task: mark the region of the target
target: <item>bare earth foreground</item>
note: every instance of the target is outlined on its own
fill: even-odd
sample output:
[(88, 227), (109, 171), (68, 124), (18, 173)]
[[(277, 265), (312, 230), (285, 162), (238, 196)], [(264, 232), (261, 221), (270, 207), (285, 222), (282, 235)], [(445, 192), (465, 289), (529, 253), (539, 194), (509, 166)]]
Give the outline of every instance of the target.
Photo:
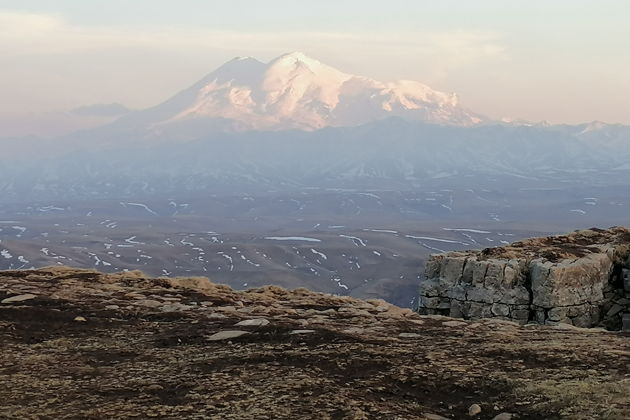
[(522, 326), (501, 320), (465, 321), (436, 316), (425, 316), (378, 301), (366, 301), (311, 292), (303, 289), (289, 291), (273, 286), (241, 292), (200, 279), (150, 279), (137, 272), (104, 275), (96, 272), (59, 267), (28, 271), (0, 271), (0, 418), (97, 418), (338, 419), (414, 419), (469, 418), (469, 407), (477, 403), (482, 411), (472, 418), (497, 419), (517, 419), (590, 418), (630, 419), (630, 337), (625, 333), (568, 327)]

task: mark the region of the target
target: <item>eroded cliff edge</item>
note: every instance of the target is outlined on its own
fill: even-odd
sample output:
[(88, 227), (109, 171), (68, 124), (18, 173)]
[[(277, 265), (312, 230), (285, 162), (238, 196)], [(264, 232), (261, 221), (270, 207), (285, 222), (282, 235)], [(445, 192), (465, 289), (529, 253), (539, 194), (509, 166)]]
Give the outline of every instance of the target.
[(615, 227), (606, 230), (593, 228), (564, 235), (530, 239), (499, 247), (467, 252), (452, 252), (433, 256), (426, 265), (425, 279), (420, 286), (419, 313), (438, 314), (467, 319), (489, 318), (494, 317), (518, 322), (522, 324), (533, 323), (552, 325), (564, 323), (582, 327), (604, 327), (611, 330), (630, 329), (630, 228)]

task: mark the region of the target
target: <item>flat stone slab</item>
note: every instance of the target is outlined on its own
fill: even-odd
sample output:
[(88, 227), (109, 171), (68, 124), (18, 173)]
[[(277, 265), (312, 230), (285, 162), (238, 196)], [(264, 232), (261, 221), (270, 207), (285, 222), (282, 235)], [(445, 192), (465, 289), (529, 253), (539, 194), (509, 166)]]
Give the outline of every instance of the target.
[(36, 298), (38, 296), (31, 294), (21, 294), (23, 295), (18, 295), (3, 299), (1, 302), (3, 304), (19, 302), (25, 301)]
[(245, 335), (250, 334), (250, 332), (237, 330), (225, 330), (227, 331), (222, 331), (214, 334), (208, 337), (209, 342), (210, 341), (218, 341), (231, 339), (240, 337)]
[(235, 324), (235, 326), (265, 326), (271, 323), (270, 322), (270, 321), (266, 319), (262, 318), (257, 318), (259, 319), (250, 319), (241, 321)]
[(288, 333), (291, 335), (310, 334), (317, 332), (314, 330), (304, 329), (302, 330), (293, 330)]

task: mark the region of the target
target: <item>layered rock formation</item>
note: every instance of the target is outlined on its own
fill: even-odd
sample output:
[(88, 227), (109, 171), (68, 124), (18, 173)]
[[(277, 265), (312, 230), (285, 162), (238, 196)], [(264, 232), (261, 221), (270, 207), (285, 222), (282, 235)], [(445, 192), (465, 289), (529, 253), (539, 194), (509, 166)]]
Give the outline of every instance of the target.
[(506, 246), (475, 251), (447, 253), (433, 256), (426, 266), (425, 279), (420, 286), (419, 312), (429, 314), (439, 314), (472, 319), (495, 317), (525, 324), (529, 322), (552, 325), (566, 323), (581, 327), (603, 326), (609, 329), (621, 329), (623, 324), (629, 322), (627, 313), (630, 308), (630, 284), (628, 279), (630, 267), (630, 229), (616, 227), (608, 230), (594, 229), (577, 231), (567, 235), (529, 239)]
[(92, 271), (56, 267), (38, 270), (0, 272), (0, 418), (109, 419), (125, 418), (212, 419), (408, 419), (426, 420), (463, 419), (627, 419), (630, 412), (630, 359), (627, 334), (542, 326), (522, 327), (515, 323), (489, 319), (472, 322), (437, 316), (425, 316), (376, 300), (367, 301), (312, 292), (304, 289), (288, 291), (274, 286), (239, 292), (201, 278), (153, 279), (136, 272), (107, 275)]

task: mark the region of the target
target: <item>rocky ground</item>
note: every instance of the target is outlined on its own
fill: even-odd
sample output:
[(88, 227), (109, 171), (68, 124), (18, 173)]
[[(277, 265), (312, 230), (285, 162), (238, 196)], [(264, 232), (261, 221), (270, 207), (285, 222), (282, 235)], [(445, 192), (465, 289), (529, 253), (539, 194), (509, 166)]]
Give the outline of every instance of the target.
[(153, 418), (280, 419), (555, 419), (625, 419), (630, 417), (630, 334), (556, 326), (525, 326), (494, 319), (471, 322), (436, 316), (422, 316), (379, 300), (369, 301), (315, 293), (302, 289), (290, 291), (271, 286), (240, 292), (198, 278), (178, 279), (150, 279), (137, 272), (105, 275), (96, 272), (60, 267), (36, 270), (0, 272), (0, 418)]
[(630, 229), (623, 227), (613, 227), (609, 229), (590, 228), (585, 230), (580, 230), (564, 235), (531, 238), (511, 243), (510, 245), (485, 249), (480, 252), (480, 258), (485, 259), (497, 258), (508, 259), (517, 259), (525, 256), (531, 259), (544, 258), (551, 262), (558, 262), (563, 260), (580, 258), (612, 248), (624, 248), (624, 254), (630, 246)]

